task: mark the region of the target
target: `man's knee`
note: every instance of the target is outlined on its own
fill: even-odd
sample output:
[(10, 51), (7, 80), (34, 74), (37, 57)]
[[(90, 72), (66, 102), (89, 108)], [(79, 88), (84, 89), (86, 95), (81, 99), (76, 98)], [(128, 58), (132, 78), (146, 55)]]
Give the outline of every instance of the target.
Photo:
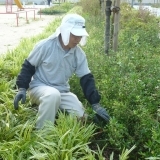
[(54, 102), (58, 101), (60, 104), (61, 97), (60, 92), (58, 90), (54, 89), (50, 89), (45, 92), (47, 93), (43, 93), (45, 94), (40, 98), (43, 99), (45, 101), (50, 102)]

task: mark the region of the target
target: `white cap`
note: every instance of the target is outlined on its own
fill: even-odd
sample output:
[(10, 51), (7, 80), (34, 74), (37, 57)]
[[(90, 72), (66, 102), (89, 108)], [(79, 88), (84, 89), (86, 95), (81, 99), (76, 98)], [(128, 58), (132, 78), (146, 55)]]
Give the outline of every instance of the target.
[(70, 36), (70, 32), (71, 33), (76, 36), (82, 36), (82, 38), (80, 42), (80, 43), (82, 46), (86, 44), (87, 35), (88, 36), (89, 36), (85, 28), (85, 19), (81, 16), (77, 14), (67, 14), (67, 15), (63, 17), (61, 25), (57, 28), (56, 33), (55, 33), (48, 38), (53, 38), (59, 36), (57, 35), (61, 34), (64, 45), (68, 45)]
[(85, 19), (81, 16), (77, 14), (69, 14), (65, 16), (62, 21), (61, 25), (62, 29), (64, 26), (68, 28), (73, 35), (78, 36), (89, 36), (85, 28)]

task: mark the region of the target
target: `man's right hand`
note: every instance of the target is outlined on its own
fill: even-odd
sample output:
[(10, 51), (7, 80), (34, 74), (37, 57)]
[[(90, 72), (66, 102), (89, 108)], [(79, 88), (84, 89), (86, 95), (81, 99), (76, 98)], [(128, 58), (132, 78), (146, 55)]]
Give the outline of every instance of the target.
[(21, 103), (24, 104), (26, 100), (26, 89), (24, 88), (19, 88), (18, 92), (15, 97), (14, 100), (14, 108), (17, 110), (19, 106), (18, 104), (21, 99)]

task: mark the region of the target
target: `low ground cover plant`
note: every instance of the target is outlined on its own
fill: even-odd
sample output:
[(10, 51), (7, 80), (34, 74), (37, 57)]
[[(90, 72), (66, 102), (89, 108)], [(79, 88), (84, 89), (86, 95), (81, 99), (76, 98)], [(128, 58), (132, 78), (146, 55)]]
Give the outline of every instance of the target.
[[(23, 39), (18, 47), (13, 51), (8, 52), (5, 56), (0, 58), (0, 72), (1, 76), (0, 83), (0, 159), (4, 160), (31, 159), (53, 159), (57, 160), (72, 159), (85, 160), (105, 159), (124, 160), (128, 159), (133, 160), (158, 159), (160, 151), (160, 96), (160, 45), (160, 39), (158, 38), (159, 28), (156, 17), (155, 17), (145, 10), (135, 10), (127, 4), (121, 4), (121, 17), (119, 37), (119, 51), (115, 54), (111, 49), (109, 56), (104, 54), (104, 37), (105, 19), (99, 10), (99, 2), (95, 0), (85, 0), (69, 12), (82, 14), (86, 21), (86, 28), (90, 35), (88, 41), (87, 45), (83, 48), (87, 55), (89, 65), (91, 70), (95, 77), (97, 87), (101, 94), (102, 98), (101, 102), (108, 111), (111, 117), (110, 123), (102, 126), (97, 126), (89, 121), (85, 122), (83, 125), (78, 122), (76, 118), (59, 113), (59, 117), (55, 126), (49, 123), (45, 129), (40, 131), (33, 130), (36, 119), (36, 109), (33, 108), (28, 99), (26, 105), (20, 105), (20, 109), (16, 112), (13, 108), (13, 100), (16, 92), (15, 81), (22, 63), (32, 49), (36, 42), (47, 37), (54, 32), (60, 22), (60, 18), (57, 18), (54, 22), (49, 25), (43, 33), (35, 37), (28, 39)], [(86, 101), (78, 84), (79, 80), (74, 76), (70, 80), (72, 90), (79, 98), (83, 103), (87, 110), (89, 116), (93, 116), (89, 105)], [(92, 1), (94, 5), (89, 5), (86, 9), (85, 4), (92, 4)]]

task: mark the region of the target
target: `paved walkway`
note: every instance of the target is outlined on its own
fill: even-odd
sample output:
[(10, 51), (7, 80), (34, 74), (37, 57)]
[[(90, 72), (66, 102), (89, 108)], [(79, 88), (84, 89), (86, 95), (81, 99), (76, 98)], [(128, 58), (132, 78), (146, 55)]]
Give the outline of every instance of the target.
[[(154, 13), (154, 15), (159, 17), (160, 15), (160, 8), (154, 8), (150, 6), (141, 6), (146, 9), (148, 9), (153, 15)], [(133, 6), (135, 9), (139, 9), (139, 5), (135, 5)]]

